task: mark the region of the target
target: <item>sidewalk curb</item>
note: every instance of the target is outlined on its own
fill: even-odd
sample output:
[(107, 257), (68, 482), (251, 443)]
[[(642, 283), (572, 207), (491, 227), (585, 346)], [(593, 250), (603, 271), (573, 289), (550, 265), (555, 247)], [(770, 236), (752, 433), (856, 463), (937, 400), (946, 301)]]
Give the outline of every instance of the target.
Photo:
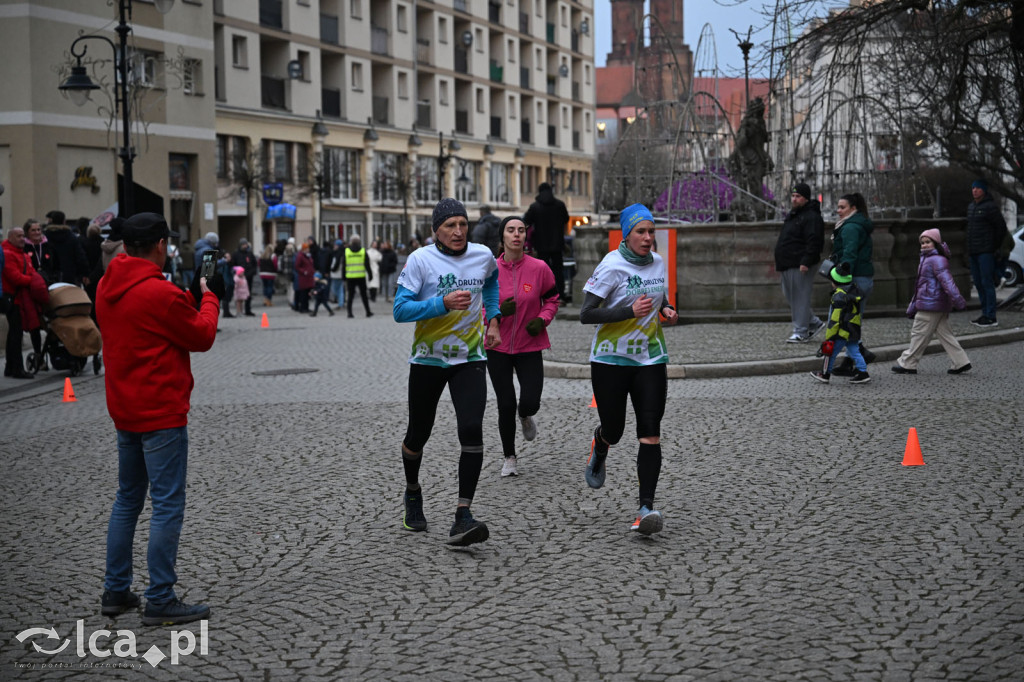
[[(746, 362), (668, 365), (667, 371), (669, 379), (727, 378), (789, 374), (820, 369), (822, 360), (816, 357), (805, 357)], [(965, 349), (1024, 341), (1024, 327), (967, 335), (957, 339)], [(590, 364), (544, 361), (544, 377), (571, 379), (590, 379)], [(907, 343), (870, 349), (876, 354), (875, 365), (896, 359), (907, 347)], [(926, 355), (943, 352), (939, 340), (932, 340), (926, 350)]]

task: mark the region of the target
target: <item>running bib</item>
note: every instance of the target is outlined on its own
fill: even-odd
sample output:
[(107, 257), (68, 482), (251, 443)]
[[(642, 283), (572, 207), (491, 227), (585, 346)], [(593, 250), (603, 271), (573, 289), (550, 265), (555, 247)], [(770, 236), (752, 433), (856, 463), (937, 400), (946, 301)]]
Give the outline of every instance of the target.
[(469, 291), (473, 296), (468, 310), (452, 310), (441, 316), (416, 322), (409, 363), (447, 366), (486, 359), (484, 344), (484, 326), (482, 312), (484, 283), (497, 268), (492, 252), (486, 246), (470, 243), (466, 252), (456, 257), (444, 255), (433, 245), (418, 249), (411, 254), (398, 279), (398, 285), (416, 293), (416, 300), (421, 301), (443, 296), (455, 290)]
[(606, 307), (632, 306), (635, 301), (645, 294), (655, 302), (651, 312), (641, 319), (633, 318), (598, 326), (592, 342), (590, 361), (599, 363), (631, 366), (665, 364), (669, 361), (659, 316), (659, 307), (667, 293), (667, 276), (663, 259), (656, 253), (652, 253), (654, 262), (646, 266), (635, 266), (628, 263), (617, 250), (605, 255), (582, 289), (604, 299)]

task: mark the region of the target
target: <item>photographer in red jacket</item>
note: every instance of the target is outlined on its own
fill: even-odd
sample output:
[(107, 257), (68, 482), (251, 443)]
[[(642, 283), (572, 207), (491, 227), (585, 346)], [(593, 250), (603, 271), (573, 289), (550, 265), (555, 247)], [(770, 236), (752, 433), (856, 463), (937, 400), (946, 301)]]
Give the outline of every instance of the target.
[(117, 430), (119, 486), (108, 525), (106, 569), (101, 613), (111, 617), (140, 605), (140, 598), (131, 591), (133, 536), (149, 488), (153, 506), (147, 556), (150, 578), (142, 622), (146, 625), (173, 625), (209, 618), (209, 606), (183, 604), (175, 595), (177, 549), (184, 515), (188, 446), (187, 419), (193, 382), (189, 353), (210, 350), (216, 335), (219, 299), (207, 286), (206, 278), (200, 278), (201, 303), (197, 309), (194, 293), (180, 290), (161, 274), (167, 257), (168, 239), (179, 235), (170, 231), (162, 215), (142, 212), (125, 221), (120, 229), (126, 251), (112, 259), (97, 287), (96, 312), (103, 339), (107, 408)]

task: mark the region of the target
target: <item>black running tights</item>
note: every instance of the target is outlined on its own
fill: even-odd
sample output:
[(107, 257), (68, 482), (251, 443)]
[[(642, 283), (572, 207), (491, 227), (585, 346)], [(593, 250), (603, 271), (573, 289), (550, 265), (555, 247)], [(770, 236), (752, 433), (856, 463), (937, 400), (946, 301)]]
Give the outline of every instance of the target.
[[(539, 410), (543, 386), (543, 363), (541, 351), (513, 354), (508, 354), (489, 349), (487, 353), (487, 367), (497, 399), (499, 433), (501, 438), (504, 458), (515, 456), (516, 416), (523, 417), (534, 416)], [(513, 371), (518, 379), (521, 393), (517, 404), (513, 375)]]

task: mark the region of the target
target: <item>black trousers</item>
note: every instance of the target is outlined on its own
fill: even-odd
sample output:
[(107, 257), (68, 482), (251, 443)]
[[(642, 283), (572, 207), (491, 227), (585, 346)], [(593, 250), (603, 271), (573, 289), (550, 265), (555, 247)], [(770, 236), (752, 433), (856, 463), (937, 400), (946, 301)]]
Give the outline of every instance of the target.
[(600, 420), (602, 437), (608, 443), (614, 445), (621, 439), (625, 426), (626, 403), (627, 397), (631, 400), (636, 418), (637, 438), (660, 437), (660, 423), (664, 414), (667, 396), (667, 366), (663, 364), (640, 366), (622, 366), (591, 362), (592, 384)]
[(445, 387), (448, 387), (456, 416), (459, 442), (463, 449), (470, 448), (481, 450), (483, 444), (482, 425), (486, 402), (486, 391), (485, 362), (477, 361), (445, 367), (416, 364), (410, 364), (408, 388), (409, 419), (404, 444), (411, 452), (420, 452), (430, 437), (435, 420), (438, 403)]
[(8, 330), (5, 347), (5, 376), (24, 372), (24, 359), (22, 353), (23, 332), (20, 311), (18, 305), (12, 305), (6, 316), (8, 324)]
[(555, 279), (555, 285), (560, 297), (564, 298), (565, 294), (564, 287), (564, 274), (563, 255), (561, 250), (555, 251), (538, 251), (538, 258), (546, 263), (552, 271)]
[[(538, 414), (543, 387), (543, 363), (541, 351), (513, 354), (508, 354), (492, 350), (487, 350), (487, 367), (498, 403), (498, 423), (504, 458), (515, 456), (516, 415), (522, 418)], [(517, 404), (513, 377), (514, 372), (520, 384), (521, 393)]]
[(356, 289), (358, 288), (360, 293), (361, 299), (368, 317), (371, 313), (368, 300), (366, 278), (350, 278), (346, 279), (348, 300), (347, 301), (347, 310), (350, 317), (353, 315), (353, 305)]

